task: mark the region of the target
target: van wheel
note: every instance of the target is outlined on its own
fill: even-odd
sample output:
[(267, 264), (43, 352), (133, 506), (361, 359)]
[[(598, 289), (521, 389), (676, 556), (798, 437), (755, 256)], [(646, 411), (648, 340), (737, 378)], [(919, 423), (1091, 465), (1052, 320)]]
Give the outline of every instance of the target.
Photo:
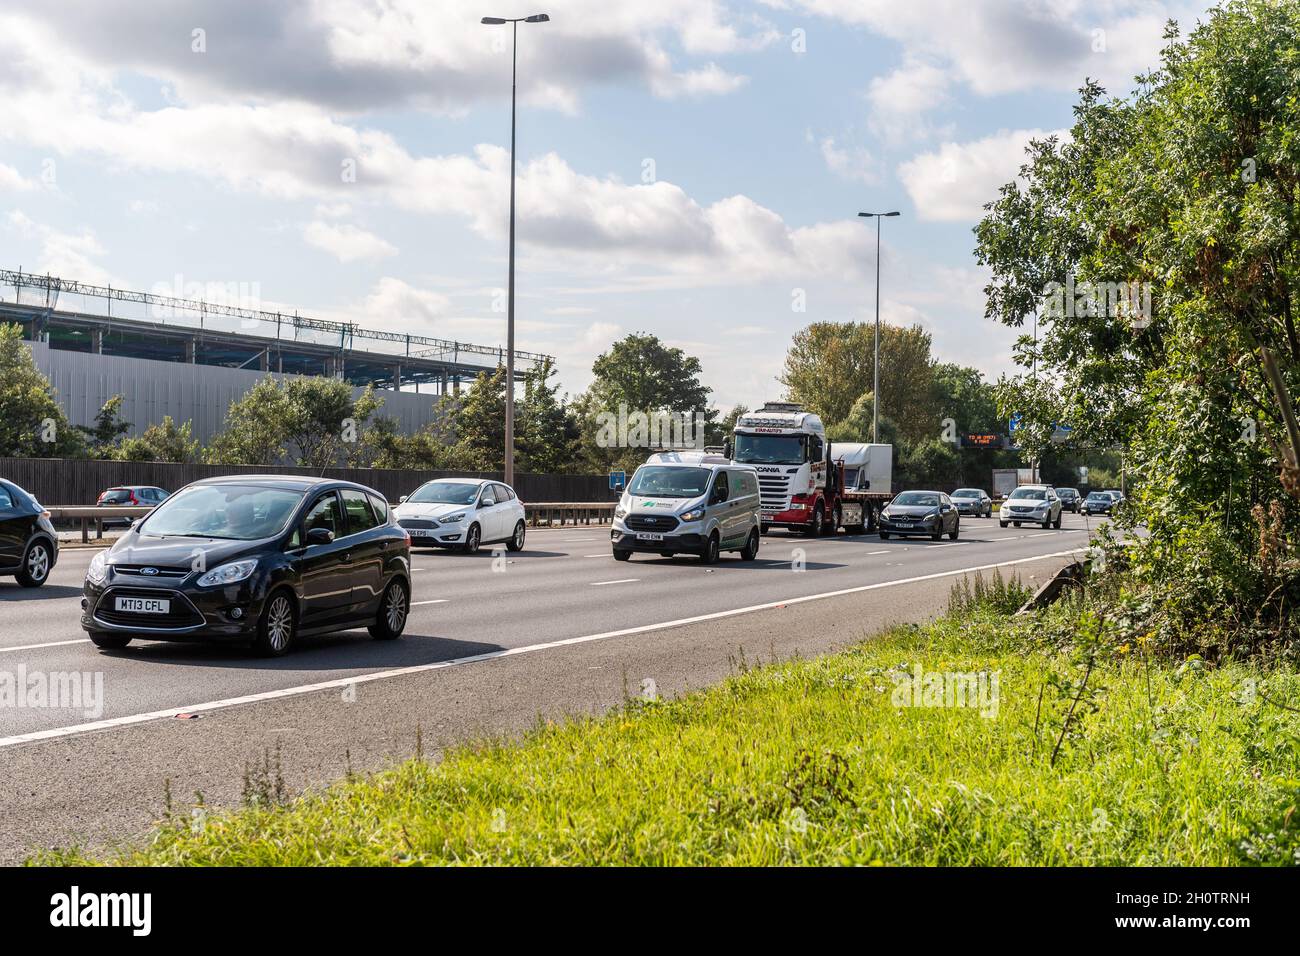
[(762, 525), (760, 529), (760, 534), (764, 536), (768, 534), (770, 530), (770, 525)]
[(718, 535), (715, 531), (709, 537), (708, 541), (702, 550), (700, 556), (703, 563), (708, 564), (716, 563), (719, 557), (720, 549), (720, 543)]
[(523, 550), (525, 541), (526, 531), (525, 524), (522, 520), (517, 523), (514, 533), (506, 545), (508, 551), (513, 552), (519, 552)]
[(287, 591), (281, 590), (273, 593), (267, 601), (259, 620), (253, 647), (261, 655), (271, 657), (284, 655), (293, 644), (296, 630), (296, 608)]
[(1004, 528), (1008, 527), (1008, 522), (1004, 521), (999, 521), (1000, 528)]
[(30, 545), (24, 556), (19, 570), (15, 576), (17, 583), (24, 587), (33, 588), (44, 584), (48, 577), (53, 564), (52, 554), (49, 546), (44, 540), (36, 540)]
[(760, 541), (760, 537), (757, 530), (751, 530), (750, 534), (745, 547), (740, 551), (741, 559), (745, 561), (752, 561), (756, 559), (758, 553)]
[(131, 636), (107, 632), (89, 632), (89, 638), (95, 647), (102, 649), (121, 649), (126, 647), (132, 640)]
[(392, 580), (386, 589), (377, 612), (375, 622), (369, 626), (368, 630), (371, 636), (378, 640), (392, 640), (400, 637), (404, 629), (409, 613), (409, 597), (406, 586), (401, 578)]
[(616, 561), (629, 561), (632, 555), (632, 551), (627, 551), (613, 550), (613, 556)]

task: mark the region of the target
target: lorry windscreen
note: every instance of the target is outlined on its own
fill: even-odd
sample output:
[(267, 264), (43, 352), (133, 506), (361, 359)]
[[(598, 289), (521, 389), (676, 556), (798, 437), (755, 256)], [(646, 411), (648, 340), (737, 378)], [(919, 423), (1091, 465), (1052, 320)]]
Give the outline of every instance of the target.
[(800, 435), (762, 435), (738, 434), (735, 439), (734, 461), (746, 464), (802, 464), (806, 458), (805, 454), (806, 436)]
[(704, 468), (645, 465), (638, 469), (628, 487), (628, 494), (645, 497), (680, 498), (694, 498), (702, 496), (707, 489), (712, 470)]

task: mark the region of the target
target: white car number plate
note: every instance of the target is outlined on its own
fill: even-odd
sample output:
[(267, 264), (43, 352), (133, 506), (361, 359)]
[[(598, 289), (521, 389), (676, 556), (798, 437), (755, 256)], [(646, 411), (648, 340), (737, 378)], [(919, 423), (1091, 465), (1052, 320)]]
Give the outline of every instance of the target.
[(150, 599), (130, 597), (116, 597), (115, 602), (115, 610), (124, 612), (154, 614), (167, 614), (170, 610), (170, 601), (165, 599)]
[(432, 537), (434, 533), (433, 529), (407, 529), (410, 536), (414, 538)]
[(665, 539), (663, 533), (646, 532), (639, 532), (635, 535), (638, 540), (651, 541), (661, 541)]

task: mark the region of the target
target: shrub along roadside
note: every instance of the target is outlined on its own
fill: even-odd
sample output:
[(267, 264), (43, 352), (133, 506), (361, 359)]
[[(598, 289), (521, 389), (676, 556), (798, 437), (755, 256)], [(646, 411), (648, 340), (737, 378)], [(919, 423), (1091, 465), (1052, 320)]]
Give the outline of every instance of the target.
[[(962, 611), (929, 626), (898, 629), (837, 655), (748, 669), (717, 687), (672, 702), (634, 701), (607, 717), (540, 726), (521, 742), (489, 742), (454, 750), (437, 766), (421, 758), (278, 805), (270, 787), (251, 788), (252, 805), (233, 813), (208, 813), (198, 827), (188, 813), (162, 824), (146, 847), (97, 859), (74, 852), (42, 855), (34, 863), (220, 864), (854, 864), (1027, 865), (1300, 863), (1295, 806), (1300, 775), (1295, 744), (1300, 715), (1275, 704), (1300, 699), (1300, 677), (1289, 671), (1261, 672), (1245, 664), (1148, 666), (1123, 649), (1092, 655), (1085, 687), (1073, 655), (1053, 648), (1041, 637), (1080, 617), (1080, 607), (1065, 602), (1033, 618), (1009, 619), (989, 601), (1009, 605), (1019, 596), (1013, 588), (990, 587), (983, 602), (960, 596)], [(948, 679), (962, 674), (982, 689), (961, 707)]]

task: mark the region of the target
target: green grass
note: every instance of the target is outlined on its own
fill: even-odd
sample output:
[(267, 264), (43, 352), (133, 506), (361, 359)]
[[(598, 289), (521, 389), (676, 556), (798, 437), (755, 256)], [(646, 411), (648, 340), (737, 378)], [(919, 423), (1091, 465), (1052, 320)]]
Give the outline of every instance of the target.
[[(1066, 605), (1035, 621), (1013, 620), (978, 606), (930, 626), (895, 630), (838, 655), (748, 669), (716, 687), (672, 702), (633, 702), (603, 718), (543, 725), (518, 742), (484, 742), (452, 751), (437, 765), (417, 759), (370, 777), (355, 776), (287, 803), (208, 815), (200, 827), (181, 811), (139, 848), (94, 859), (75, 852), (42, 855), (35, 863), (278, 865), (347, 864), (875, 864), (1006, 865), (1297, 863), (1300, 859), (1300, 821), (1290, 817), (1300, 790), (1299, 716), (1252, 693), (1250, 680), (1273, 701), (1300, 701), (1300, 678), (1289, 672), (1258, 673), (1247, 666), (1147, 668), (1123, 651), (1090, 675), (1097, 697), (1086, 696), (1050, 763), (1073, 692), (1080, 673), (1065, 655), (1044, 649), (1040, 636), (1074, 612)], [(919, 664), (927, 671), (998, 671), (1000, 696), (996, 719), (963, 707), (894, 707), (892, 670)], [(265, 774), (251, 792), (270, 793)]]

